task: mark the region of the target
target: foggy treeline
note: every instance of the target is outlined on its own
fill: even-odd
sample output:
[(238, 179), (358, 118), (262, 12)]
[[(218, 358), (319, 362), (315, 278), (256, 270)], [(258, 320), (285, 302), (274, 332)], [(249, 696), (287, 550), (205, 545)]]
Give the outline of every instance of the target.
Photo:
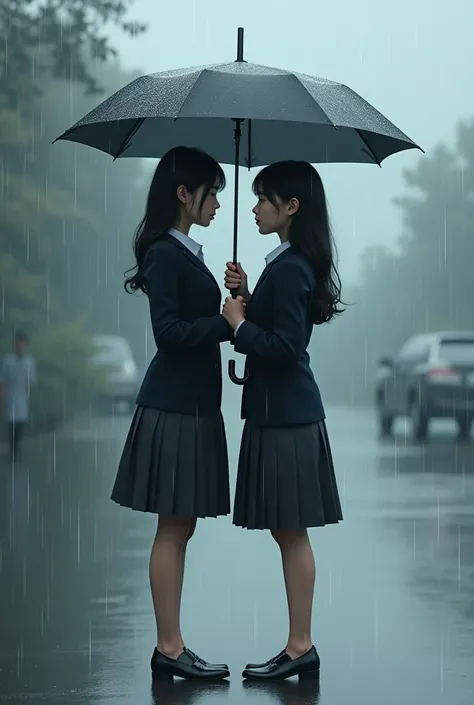
[[(335, 319), (321, 333), (315, 328), (311, 345), (312, 361), (325, 396), (329, 401), (365, 403), (373, 401), (373, 379), (379, 357), (396, 353), (409, 336), (419, 333), (440, 330), (474, 329), (474, 277), (472, 273), (474, 258), (474, 121), (459, 122), (455, 135), (446, 135), (445, 143), (419, 158), (417, 166), (404, 172), (405, 193), (397, 196), (395, 202), (402, 212), (403, 230), (400, 234), (396, 251), (380, 245), (366, 250), (361, 258), (359, 282), (356, 286), (343, 287), (343, 299), (349, 304), (345, 313)], [(385, 237), (381, 231), (380, 242)]]
[(86, 0), (63, 3), (62, 9), (44, 10), (45, 4), (0, 0), (0, 266), (1, 302), (0, 353), (10, 349), (13, 332), (20, 327), (28, 333), (39, 368), (39, 388), (33, 399), (35, 417), (45, 423), (57, 420), (92, 400), (103, 384), (90, 363), (91, 333), (123, 334), (131, 343), (141, 361), (147, 309), (123, 291), (123, 272), (132, 264), (131, 237), (143, 207), (143, 163), (137, 160), (113, 162), (110, 156), (69, 142), (50, 143), (102, 99), (135, 77), (121, 72), (110, 47), (102, 42), (93, 22), (99, 19), (118, 23), (125, 32), (140, 33), (142, 27), (123, 26), (125, 3), (101, 1), (92, 4)]

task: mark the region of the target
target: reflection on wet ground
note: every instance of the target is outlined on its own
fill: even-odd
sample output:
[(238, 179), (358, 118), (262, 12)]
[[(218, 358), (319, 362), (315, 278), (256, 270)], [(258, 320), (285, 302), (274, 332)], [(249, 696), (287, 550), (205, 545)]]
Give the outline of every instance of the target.
[[(464, 651), (470, 655), (474, 663), (474, 634), (472, 622), (474, 618), (474, 451), (472, 442), (454, 443), (452, 435), (439, 429), (438, 434), (423, 446), (413, 446), (410, 453), (395, 462), (388, 456), (380, 455), (378, 459), (378, 471), (386, 478), (387, 488), (397, 486), (400, 479), (404, 485), (405, 496), (402, 513), (400, 509), (402, 502), (395, 489), (387, 497), (379, 510), (399, 533), (412, 557), (410, 570), (405, 578), (413, 591), (425, 604), (429, 603), (446, 611), (449, 623)], [(397, 437), (392, 445), (397, 448)]]
[[(185, 682), (151, 685), (149, 663), (155, 640), (153, 615), (148, 586), (148, 556), (157, 518), (117, 507), (108, 499), (129, 416), (84, 421), (57, 436), (30, 442), (23, 463), (13, 470), (5, 458), (0, 458), (0, 488), (3, 505), (0, 517), (1, 624), (0, 637), (0, 700), (54, 703), (204, 705), (219, 704), (301, 705), (333, 703), (463, 705), (472, 704), (474, 639), (474, 443), (456, 444), (450, 431), (443, 428), (424, 446), (414, 445), (402, 427), (392, 440), (378, 441), (371, 410), (328, 409), (328, 424), (334, 451), (345, 520), (340, 526), (310, 532), (319, 569), (314, 614), (314, 639), (322, 658), (321, 693), (317, 684), (293, 681), (267, 685), (241, 682), (241, 670), (247, 661), (265, 659), (282, 649), (288, 625), (278, 550), (266, 532), (248, 532), (232, 527), (229, 517), (201, 522), (189, 548), (183, 607), (183, 625), (188, 645), (210, 661), (227, 661), (231, 668), (230, 682), (203, 685)], [(235, 465), (240, 426), (228, 435), (230, 456)], [(233, 412), (226, 414), (230, 428), (237, 425)]]

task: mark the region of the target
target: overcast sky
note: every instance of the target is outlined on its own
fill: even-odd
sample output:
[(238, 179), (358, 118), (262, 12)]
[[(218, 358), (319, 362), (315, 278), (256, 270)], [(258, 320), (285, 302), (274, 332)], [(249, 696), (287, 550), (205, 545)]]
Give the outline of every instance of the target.
[[(440, 141), (451, 142), (457, 120), (474, 116), (472, 68), (474, 64), (474, 4), (468, 0), (399, 0), (393, 3), (386, 0), (333, 0), (325, 3), (312, 0), (269, 0), (228, 2), (205, 0), (186, 0), (170, 3), (153, 0), (136, 0), (129, 16), (149, 23), (148, 33), (134, 40), (125, 39), (116, 29), (112, 31), (113, 41), (120, 54), (123, 66), (147, 73), (173, 68), (235, 60), (237, 26), (245, 27), (245, 58), (250, 62), (291, 69), (345, 83), (371, 103), (428, 152)], [(348, 280), (356, 276), (360, 253), (367, 245), (384, 242), (394, 244), (401, 227), (399, 213), (391, 204), (392, 198), (402, 192), (402, 169), (415, 166), (420, 152), (410, 151), (393, 156), (383, 163), (382, 169), (369, 165), (325, 165), (320, 168), (327, 191), (343, 277)], [(250, 186), (255, 170), (249, 173), (241, 169), (241, 180), (239, 256), (253, 283), (261, 270), (264, 254), (278, 244), (277, 236), (262, 238), (256, 230), (250, 210), (253, 204)], [(208, 231), (195, 230), (190, 234), (204, 244), (207, 261), (217, 275), (231, 254), (232, 218), (232, 170), (227, 167), (229, 182), (218, 218)]]

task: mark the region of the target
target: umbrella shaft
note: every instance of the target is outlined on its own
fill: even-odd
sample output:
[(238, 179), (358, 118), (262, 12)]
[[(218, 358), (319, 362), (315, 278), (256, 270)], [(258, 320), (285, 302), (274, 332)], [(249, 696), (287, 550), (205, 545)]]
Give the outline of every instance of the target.
[(237, 62), (242, 62), (244, 61), (243, 57), (244, 53), (244, 28), (238, 28), (237, 52)]
[(241, 127), (242, 119), (235, 119), (235, 126), (234, 136), (235, 144), (235, 160), (234, 189), (234, 222), (233, 245), (233, 262), (236, 266), (238, 259), (237, 250), (238, 228), (238, 207), (239, 185), (239, 173), (240, 151)]

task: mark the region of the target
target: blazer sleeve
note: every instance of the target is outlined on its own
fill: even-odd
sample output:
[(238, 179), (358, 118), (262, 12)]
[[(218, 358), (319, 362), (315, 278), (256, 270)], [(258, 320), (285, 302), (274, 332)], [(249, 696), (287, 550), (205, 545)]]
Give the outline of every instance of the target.
[(179, 316), (179, 295), (178, 264), (175, 254), (164, 248), (151, 248), (146, 254), (144, 264), (144, 272), (150, 308), (152, 327), (155, 341), (158, 349), (170, 352), (190, 349), (212, 343), (218, 343), (230, 340), (231, 329), (227, 322), (221, 314), (210, 317), (199, 318), (192, 322), (182, 321)]
[(297, 361), (304, 352), (306, 345), (307, 312), (310, 303), (313, 286), (309, 273), (296, 261), (282, 265), (280, 275), (273, 278), (273, 311), (269, 320), (274, 322), (272, 328), (264, 329), (247, 320), (240, 327), (235, 337), (234, 345), (237, 352), (258, 357), (263, 361), (275, 364), (285, 364)]

